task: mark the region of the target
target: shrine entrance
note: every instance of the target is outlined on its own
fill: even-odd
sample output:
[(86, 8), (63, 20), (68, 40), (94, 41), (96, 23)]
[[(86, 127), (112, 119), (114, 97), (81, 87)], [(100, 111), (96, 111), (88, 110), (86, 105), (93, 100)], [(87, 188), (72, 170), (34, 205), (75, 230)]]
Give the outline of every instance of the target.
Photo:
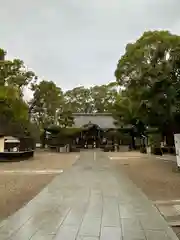
[(103, 132), (104, 132), (99, 126), (95, 124), (90, 123), (85, 125), (84, 124), (79, 140), (81, 143), (81, 147), (84, 148), (99, 148), (101, 144), (103, 137)]

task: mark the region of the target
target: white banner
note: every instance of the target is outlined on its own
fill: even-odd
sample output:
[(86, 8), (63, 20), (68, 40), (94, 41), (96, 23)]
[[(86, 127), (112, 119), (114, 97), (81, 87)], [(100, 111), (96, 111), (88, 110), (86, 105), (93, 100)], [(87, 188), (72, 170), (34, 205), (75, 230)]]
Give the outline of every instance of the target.
[(174, 134), (175, 147), (176, 151), (176, 155), (177, 163), (178, 167), (180, 167), (180, 134)]

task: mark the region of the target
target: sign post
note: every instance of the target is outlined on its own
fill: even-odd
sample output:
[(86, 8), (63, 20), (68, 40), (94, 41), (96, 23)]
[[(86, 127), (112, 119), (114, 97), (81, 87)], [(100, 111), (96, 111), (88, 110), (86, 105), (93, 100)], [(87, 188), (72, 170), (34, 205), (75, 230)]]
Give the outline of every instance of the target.
[(174, 134), (175, 147), (176, 151), (176, 155), (177, 163), (178, 167), (180, 167), (180, 134)]

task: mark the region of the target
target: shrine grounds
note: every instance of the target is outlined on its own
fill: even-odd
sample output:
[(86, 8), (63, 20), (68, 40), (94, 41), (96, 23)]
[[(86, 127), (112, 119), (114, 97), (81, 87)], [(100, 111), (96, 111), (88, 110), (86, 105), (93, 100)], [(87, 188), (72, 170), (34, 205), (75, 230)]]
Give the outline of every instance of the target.
[[(1, 201), (0, 208), (0, 221), (12, 214), (28, 202), (40, 192), (47, 184), (51, 182), (53, 178), (62, 171), (72, 166), (76, 159), (77, 154), (60, 154), (52, 153), (41, 151), (37, 151), (33, 159), (25, 161), (10, 163), (0, 163), (0, 197)], [(49, 170), (49, 172), (46, 171)]]
[[(36, 196), (46, 185), (50, 183), (55, 176), (68, 169), (74, 164), (79, 157), (79, 153), (70, 153), (64, 154), (52, 153), (44, 151), (38, 151), (35, 155), (34, 159), (12, 163), (0, 163), (0, 197), (1, 201), (0, 210), (0, 221), (11, 215)], [(134, 152), (129, 153), (105, 153), (115, 166), (117, 170), (122, 171), (132, 180), (135, 185), (143, 191), (149, 199), (155, 202), (159, 201), (180, 200), (180, 172), (177, 171), (176, 162), (174, 161), (161, 158), (157, 158), (154, 156), (148, 157), (145, 155)], [(173, 229), (178, 233), (180, 232), (179, 227)]]

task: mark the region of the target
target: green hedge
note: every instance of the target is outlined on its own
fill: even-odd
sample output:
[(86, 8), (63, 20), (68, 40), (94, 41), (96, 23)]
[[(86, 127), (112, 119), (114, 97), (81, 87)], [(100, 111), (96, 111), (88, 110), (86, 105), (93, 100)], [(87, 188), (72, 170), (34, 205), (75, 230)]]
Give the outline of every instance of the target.
[(71, 144), (72, 142), (81, 132), (82, 131), (81, 128), (61, 128), (58, 126), (51, 126), (51, 127), (44, 129), (47, 131), (52, 134), (50, 136), (50, 137), (46, 142), (47, 145), (52, 146), (62, 146), (66, 144)]
[(152, 147), (157, 148), (161, 147), (161, 145), (162, 137), (160, 133), (151, 133), (153, 134), (149, 134), (148, 137), (148, 145)]

